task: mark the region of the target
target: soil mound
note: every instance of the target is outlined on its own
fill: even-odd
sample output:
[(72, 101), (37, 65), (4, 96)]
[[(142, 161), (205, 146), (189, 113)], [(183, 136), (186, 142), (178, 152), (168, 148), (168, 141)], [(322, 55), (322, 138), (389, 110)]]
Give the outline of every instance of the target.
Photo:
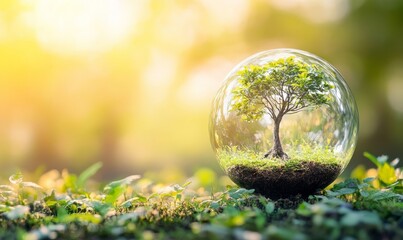
[(335, 180), (341, 171), (341, 166), (334, 164), (325, 164), (312, 161), (307, 162), (303, 162), (291, 168), (286, 166), (276, 167), (269, 169), (261, 169), (243, 165), (234, 165), (227, 169), (228, 175), (235, 183), (241, 187), (249, 189), (256, 189), (254, 191), (272, 199), (286, 198), (292, 196), (299, 195), (306, 196), (317, 193)]

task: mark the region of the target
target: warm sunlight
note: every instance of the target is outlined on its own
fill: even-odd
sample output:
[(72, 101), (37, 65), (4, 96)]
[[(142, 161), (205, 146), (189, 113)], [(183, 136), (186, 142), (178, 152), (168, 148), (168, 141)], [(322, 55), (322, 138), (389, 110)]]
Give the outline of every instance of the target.
[[(94, 160), (104, 161), (110, 175), (133, 169), (144, 171), (150, 168), (168, 168), (173, 165), (189, 170), (198, 164), (207, 164), (218, 168), (209, 142), (208, 123), (213, 98), (228, 72), (239, 62), (254, 53), (269, 49), (286, 47), (307, 50), (329, 61), (342, 73), (355, 95), (360, 111), (360, 136), (366, 140), (358, 143), (357, 152), (376, 146), (391, 154), (400, 152), (398, 145), (403, 133), (399, 128), (403, 111), (399, 91), (401, 87), (399, 65), (402, 61), (399, 53), (401, 24), (393, 19), (399, 19), (398, 11), (391, 11), (397, 3), (380, 4), (365, 1), (330, 0), (326, 1), (276, 0), (222, 0), (157, 1), (151, 0), (20, 0), (16, 1), (0, 1), (0, 161), (5, 167), (5, 171), (12, 171), (18, 164), (33, 169), (41, 165), (51, 166), (80, 167)], [(376, 140), (381, 136), (388, 138), (380, 143)]]
[(106, 51), (125, 40), (131, 35), (135, 33), (139, 22), (147, 12), (147, 1), (111, 0), (103, 0), (99, 1), (95, 0), (84, 1), (78, 0), (42, 0), (30, 2), (33, 6), (32, 13), (27, 21), (32, 22), (39, 42), (45, 49), (63, 54), (83, 54)]
[(398, 158), (403, 156), (403, 0), (394, 0), (56, 0), (0, 0), (0, 239), (36, 240), (47, 239), (237, 239), (241, 240), (274, 239), (403, 239), (403, 170)]

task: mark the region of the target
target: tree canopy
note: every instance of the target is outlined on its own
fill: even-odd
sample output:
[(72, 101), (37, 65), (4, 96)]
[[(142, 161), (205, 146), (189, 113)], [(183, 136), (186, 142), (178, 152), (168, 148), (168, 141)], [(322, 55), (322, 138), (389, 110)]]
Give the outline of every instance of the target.
[(329, 102), (329, 90), (333, 87), (326, 80), (326, 76), (316, 64), (308, 64), (298, 60), (291, 56), (287, 58), (281, 58), (263, 65), (250, 65), (246, 66), (237, 73), (239, 77), (239, 84), (232, 92), (234, 96), (234, 101), (232, 105), (232, 110), (235, 110), (244, 120), (251, 121), (260, 119), (264, 114), (268, 114), (273, 120), (280, 119), (286, 114), (291, 114), (296, 113), (308, 107), (321, 105)]

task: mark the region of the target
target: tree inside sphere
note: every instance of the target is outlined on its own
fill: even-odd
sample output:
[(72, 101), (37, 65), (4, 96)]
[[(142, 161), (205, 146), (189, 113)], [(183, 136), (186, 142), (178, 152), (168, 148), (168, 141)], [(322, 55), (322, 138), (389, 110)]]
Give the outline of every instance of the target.
[(338, 177), (351, 159), (356, 144), (358, 128), (358, 111), (352, 94), (346, 83), (338, 71), (332, 66), (318, 57), (306, 52), (290, 49), (275, 49), (256, 54), (237, 65), (228, 75), (214, 100), (210, 122), (210, 135), (212, 144), (220, 164), (224, 170), (235, 183), (242, 187), (255, 189), (259, 193), (272, 198), (288, 197), (296, 194), (307, 195), (312, 194), (324, 188)]

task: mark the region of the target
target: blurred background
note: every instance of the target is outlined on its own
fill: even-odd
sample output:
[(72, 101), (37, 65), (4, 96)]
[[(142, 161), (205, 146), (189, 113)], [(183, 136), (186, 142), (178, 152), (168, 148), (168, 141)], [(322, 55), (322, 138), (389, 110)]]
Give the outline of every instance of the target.
[(393, 158), (403, 156), (403, 1), (395, 0), (258, 0), (254, 1), (240, 0), (182, 0), (170, 1), (148, 0), (21, 0), (17, 1), (1, 0), (0, 5), (0, 150), (1, 176), (8, 176), (18, 168), (30, 171), (40, 169), (67, 168), (77, 172), (97, 161), (103, 161), (102, 177), (108, 179), (127, 174), (150, 172), (160, 176), (172, 176), (172, 181), (183, 175), (194, 173), (197, 169), (212, 170), (219, 175), (223, 174), (211, 150), (208, 131), (209, 114), (212, 100), (227, 73), (241, 60), (259, 51), (282, 47), (302, 49), (322, 57), (339, 69), (354, 93), (360, 113), (360, 129), (358, 145), (349, 169), (364, 162), (363, 151), (368, 151), (376, 155), (386, 154)]

